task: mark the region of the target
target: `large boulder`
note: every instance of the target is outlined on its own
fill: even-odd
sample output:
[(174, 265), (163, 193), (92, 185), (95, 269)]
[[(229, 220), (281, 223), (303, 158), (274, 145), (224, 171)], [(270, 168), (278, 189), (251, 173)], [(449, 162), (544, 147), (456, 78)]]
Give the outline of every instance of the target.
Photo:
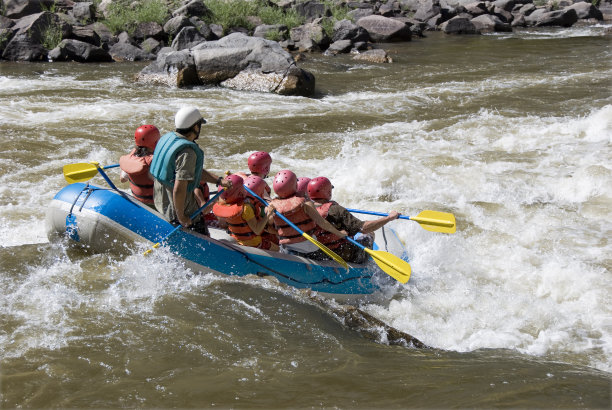
[(480, 33), (499, 32), (511, 32), (512, 28), (510, 24), (504, 22), (497, 16), (488, 14), (484, 14), (474, 18), (470, 20), (471, 22)]
[(578, 18), (576, 10), (569, 8), (565, 9), (537, 14), (537, 18), (533, 18), (537, 11), (526, 17), (526, 23), (537, 26), (555, 26), (570, 27), (577, 22)]
[(112, 62), (113, 60), (108, 52), (101, 48), (78, 40), (70, 39), (65, 39), (55, 48), (49, 52), (48, 56), (51, 61), (75, 61), (84, 63), (89, 62)]
[(353, 57), (354, 60), (375, 63), (391, 63), (392, 61), (391, 57), (389, 57), (386, 51), (381, 49), (374, 49), (372, 50), (368, 50), (361, 53), (357, 54)]
[(320, 23), (322, 20), (316, 20), (311, 23), (308, 23), (301, 26), (295, 27), (290, 30), (290, 38), (301, 51), (323, 51), (329, 46), (330, 40), (323, 27)]
[(201, 35), (197, 28), (192, 26), (193, 27), (184, 27), (173, 40), (171, 47), (176, 50), (188, 49), (196, 46), (201, 43), (206, 41), (205, 37)]
[(54, 5), (55, 1), (53, 0), (2, 0), (4, 7), (4, 15), (9, 18), (14, 19), (19, 19), (26, 16), (39, 13), (45, 10), (49, 10)]
[(448, 34), (479, 34), (479, 32), (476, 28), (474, 24), (467, 17), (457, 16), (445, 22), (440, 25), (440, 30)]
[(191, 50), (171, 51), (163, 50), (159, 52), (156, 61), (141, 71), (137, 77), (138, 81), (165, 84), (181, 87), (199, 85), (219, 85), (233, 89), (269, 92), (285, 95), (301, 95), (308, 96), (313, 94), (315, 81), (312, 74), (297, 67), (292, 56), (276, 42), (256, 37), (249, 37), (239, 33), (233, 33), (219, 40), (201, 43)]
[(407, 41), (411, 40), (411, 32), (410, 27), (403, 22), (394, 19), (376, 15), (372, 15), (359, 19), (356, 24), (367, 31), (372, 41), (376, 42)]
[(603, 20), (603, 15), (601, 11), (590, 2), (580, 1), (566, 8), (569, 9), (573, 9), (576, 11), (578, 19), (589, 19), (591, 18), (599, 20)]
[(336, 22), (333, 28), (333, 32), (332, 41), (335, 42), (342, 40), (349, 40), (355, 42), (369, 41), (370, 37), (368, 33), (364, 28), (357, 25), (349, 20), (345, 19)]
[(110, 47), (109, 53), (114, 61), (141, 61), (152, 60), (157, 59), (155, 55), (127, 42), (119, 42)]
[(41, 61), (47, 58), (47, 50), (44, 45), (47, 34), (52, 33), (60, 39), (69, 37), (71, 32), (71, 27), (62, 20), (55, 14), (48, 12), (41, 12), (24, 17), (18, 20), (14, 25), (9, 28), (11, 40), (6, 45), (2, 54), (2, 58), (14, 61)]

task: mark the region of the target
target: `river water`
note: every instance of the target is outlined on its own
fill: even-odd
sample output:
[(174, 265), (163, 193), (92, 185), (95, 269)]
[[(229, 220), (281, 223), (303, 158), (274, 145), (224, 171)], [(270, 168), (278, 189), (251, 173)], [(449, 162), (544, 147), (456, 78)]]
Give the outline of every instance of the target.
[[(311, 54), (300, 65), (316, 74), (316, 98), (285, 97), (212, 88), (183, 90), (137, 84), (132, 79), (144, 64), (0, 64), (0, 406), (7, 407), (190, 407), (251, 408), (568, 407), (610, 408), (612, 357), (612, 221), (612, 45), (603, 25), (561, 29), (527, 30), (501, 35), (446, 37), (438, 32), (409, 43), (385, 45), (395, 62), (385, 65), (354, 63), (349, 56), (327, 57)], [(206, 167), (217, 172), (245, 169), (248, 154), (258, 149), (271, 152), (273, 172), (288, 167), (303, 176), (327, 175), (333, 182), (335, 199), (348, 207), (384, 212), (394, 209), (411, 216), (427, 208), (456, 214), (459, 230), (453, 235), (428, 232), (412, 221), (392, 223), (409, 250), (413, 272), (409, 283), (386, 288), (378, 300), (361, 302), (358, 308), (433, 347), (421, 350), (369, 340), (326, 307), (291, 289), (260, 280), (194, 275), (163, 248), (148, 257), (88, 254), (60, 243), (48, 243), (43, 222), (46, 204), (65, 183), (61, 169), (64, 164), (96, 160), (104, 165), (113, 164), (133, 146), (133, 132), (140, 124), (153, 123), (163, 131), (171, 130), (175, 111), (184, 104), (197, 105), (209, 120), (199, 141), (207, 154)], [(118, 183), (116, 169), (109, 174)]]

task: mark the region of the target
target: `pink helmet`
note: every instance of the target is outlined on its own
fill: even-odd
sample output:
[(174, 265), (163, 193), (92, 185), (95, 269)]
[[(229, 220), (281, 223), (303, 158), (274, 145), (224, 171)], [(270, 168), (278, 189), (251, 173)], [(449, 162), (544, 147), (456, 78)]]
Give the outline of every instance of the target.
[(299, 177), (297, 180), (297, 195), (300, 196), (305, 197), (307, 194), (307, 188), (308, 184), (311, 180), (310, 178), (306, 177)]
[(157, 143), (160, 138), (160, 132), (155, 126), (151, 125), (141, 125), (135, 132), (135, 142), (137, 146), (141, 146), (146, 147), (151, 149), (155, 149)]
[[(266, 183), (261, 177), (254, 175), (250, 175), (243, 183), (256, 194), (260, 197), (263, 197), (266, 185)], [(247, 196), (251, 196), (247, 191)]]
[(266, 176), (269, 172), (271, 163), (272, 163), (272, 159), (268, 153), (263, 151), (259, 151), (254, 153), (249, 156), (248, 160), (248, 164), (249, 170), (253, 173), (260, 173)]
[(307, 192), (311, 199), (318, 199), (331, 200), (333, 186), (328, 178), (324, 177), (316, 177), (311, 180), (308, 184)]
[(280, 170), (276, 175), (273, 182), (273, 188), (276, 194), (281, 198), (286, 198), (292, 196), (296, 193), (297, 189), (297, 179), (296, 174), (289, 170)]
[(236, 203), (245, 198), (246, 194), (243, 184), (243, 179), (239, 175), (233, 174), (226, 177), (232, 184), (230, 188), (225, 189), (225, 191), (221, 194), (221, 198), (226, 202), (231, 204)]

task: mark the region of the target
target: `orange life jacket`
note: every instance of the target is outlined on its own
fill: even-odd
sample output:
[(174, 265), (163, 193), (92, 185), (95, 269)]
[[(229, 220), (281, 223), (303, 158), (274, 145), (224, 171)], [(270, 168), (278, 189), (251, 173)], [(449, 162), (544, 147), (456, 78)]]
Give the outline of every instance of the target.
[[(347, 241), (319, 227), (318, 228), (315, 234), (318, 241), (325, 245), (331, 249), (335, 249)], [(327, 219), (330, 207), (337, 203), (334, 201), (331, 201), (321, 204), (315, 202), (315, 206), (319, 214), (325, 219)]]
[(241, 201), (234, 204), (229, 204), (224, 201), (220, 200), (213, 207), (213, 212), (217, 217), (222, 218), (227, 222), (231, 236), (239, 242), (248, 242), (258, 237), (251, 229), (247, 222), (242, 217), (244, 203), (251, 203), (249, 202)]
[[(306, 213), (304, 209), (305, 198), (294, 196), (283, 199), (278, 198), (271, 201), (274, 208), (300, 229), (310, 235), (316, 231), (317, 225)], [(280, 244), (289, 244), (302, 242), (306, 240), (298, 231), (293, 228), (277, 215), (274, 215), (274, 223), (278, 233)]]
[(148, 204), (153, 204), (153, 191), (154, 181), (150, 176), (149, 172), (150, 166), (153, 156), (152, 154), (142, 157), (135, 156), (136, 148), (134, 148), (130, 153), (130, 154), (122, 156), (119, 161), (120, 167), (128, 176), (131, 191), (134, 196), (135, 197), (142, 202)]

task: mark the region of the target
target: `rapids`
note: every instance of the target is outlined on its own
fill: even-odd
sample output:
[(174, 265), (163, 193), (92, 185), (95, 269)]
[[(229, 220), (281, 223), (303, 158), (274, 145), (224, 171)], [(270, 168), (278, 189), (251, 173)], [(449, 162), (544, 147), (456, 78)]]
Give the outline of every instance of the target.
[[(395, 62), (385, 65), (354, 63), (349, 56), (328, 57), (310, 55), (300, 64), (317, 76), (317, 98), (289, 97), (218, 89), (173, 89), (135, 84), (133, 78), (143, 64), (0, 64), (0, 312), (1, 402), (4, 407), (369, 407), (609, 407), (612, 364), (612, 221), (612, 47), (603, 24), (565, 29), (526, 30), (496, 35), (447, 37), (437, 32), (409, 43), (385, 45)], [(333, 302), (318, 303), (300, 292), (265, 281), (192, 274), (162, 248), (149, 257), (89, 254), (47, 239), (43, 222), (46, 204), (65, 183), (61, 170), (64, 164), (89, 161), (113, 164), (132, 147), (134, 130), (145, 122), (170, 131), (177, 108), (189, 104), (198, 106), (208, 121), (198, 142), (206, 154), (206, 167), (217, 172), (245, 170), (248, 153), (265, 149), (273, 157), (272, 172), (289, 167), (300, 176), (328, 176), (334, 184), (334, 199), (347, 207), (384, 212), (394, 209), (411, 216), (427, 208), (456, 214), (458, 228), (454, 236), (428, 232), (415, 223), (401, 220), (392, 223), (409, 250), (413, 275), (407, 284), (387, 287), (377, 299), (360, 303), (359, 308), (390, 326), (414, 336), (434, 349), (419, 350), (388, 344), (382, 333), (375, 343), (349, 327)], [(118, 172), (108, 171), (117, 184)]]

